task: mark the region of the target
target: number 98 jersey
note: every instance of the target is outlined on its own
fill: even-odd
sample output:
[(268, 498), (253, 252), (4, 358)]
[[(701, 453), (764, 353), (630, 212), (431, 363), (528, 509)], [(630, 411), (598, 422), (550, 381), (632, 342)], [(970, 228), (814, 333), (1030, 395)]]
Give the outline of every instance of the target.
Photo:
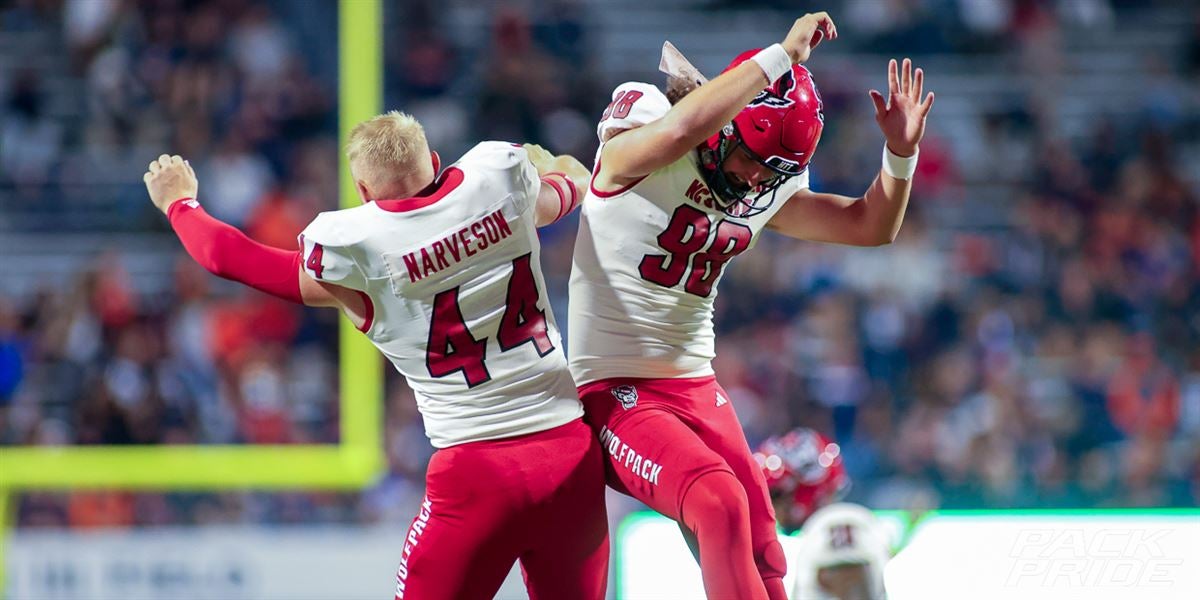
[(438, 449), (466, 442), (512, 437), (557, 427), (583, 415), (567, 366), (560, 337), (545, 291), (535, 219), (535, 205), (541, 182), (524, 149), (504, 142), (483, 142), (445, 170), (431, 187), (414, 198), (375, 201), (350, 209), (322, 213), (301, 233), (303, 267), (312, 278), (356, 290), (367, 298), (370, 316), (361, 330), (406, 378), (413, 390), (431, 442)]
[[(715, 356), (713, 317), (716, 288), (730, 259), (754, 246), (758, 235), (783, 202), (777, 200), (769, 210), (746, 218), (730, 217), (714, 202), (701, 174), (698, 153), (692, 153), (614, 192), (597, 191), (593, 181), (583, 203), (571, 274), (568, 326), (571, 371), (578, 385), (612, 377), (655, 378), (699, 377), (712, 374), (711, 360)], [(604, 143), (623, 130), (635, 128), (662, 117), (671, 108), (668, 100), (654, 85), (627, 82), (618, 87), (597, 129), (601, 143), (593, 173), (599, 171)], [(808, 184), (807, 171), (784, 183), (777, 192), (783, 200)]]

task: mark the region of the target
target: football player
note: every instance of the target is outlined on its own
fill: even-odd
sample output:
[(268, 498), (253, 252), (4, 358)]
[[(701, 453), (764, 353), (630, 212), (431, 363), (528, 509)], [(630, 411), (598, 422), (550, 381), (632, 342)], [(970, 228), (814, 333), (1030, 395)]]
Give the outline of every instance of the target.
[(762, 442), (753, 455), (757, 463), (761, 467), (780, 528), (788, 535), (798, 531), (807, 519), (820, 508), (841, 499), (849, 489), (851, 484), (842, 459), (839, 446), (812, 429), (798, 428), (780, 436), (773, 436)]
[(885, 597), (883, 577), (884, 567), (890, 555), (890, 540), (881, 524), (866, 508), (854, 504), (838, 502), (850, 488), (851, 483), (844, 466), (839, 446), (816, 431), (806, 428), (798, 428), (780, 436), (774, 436), (764, 441), (753, 454), (762, 469), (781, 530), (788, 535), (799, 534), (792, 545), (787, 545), (791, 599), (836, 600), (878, 600)]
[(791, 600), (885, 600), (887, 596), (884, 584), (884, 569), (891, 555), (889, 536), (882, 525), (868, 509), (856, 504), (839, 502), (821, 507), (804, 523), (795, 547), (792, 563), (796, 572), (790, 595)]
[(532, 598), (604, 598), (609, 554), (604, 497), (603, 462), (597, 442), (586, 425), (544, 286), (537, 229), (562, 218), (577, 206), (590, 173), (573, 157), (555, 157), (539, 147), (484, 141), (443, 171), (418, 122), (394, 110), (360, 124), (350, 134), (346, 152), (362, 206), (322, 213), (300, 235), (298, 251), (264, 247), (206, 213), (198, 199), (196, 174), (182, 157), (162, 155), (143, 177), (154, 204), (165, 213), (189, 254), (209, 271), (293, 302), (340, 309), (404, 375), (413, 391), (435, 452), (426, 472), (427, 495), (402, 544), (395, 597), (399, 599), (491, 599), (516, 560), (520, 560)]
[(903, 219), (932, 93), (922, 100), (924, 72), (889, 62), (887, 96), (871, 90), (877, 123), (884, 135), (883, 167), (862, 197), (854, 198), (809, 190), (807, 168), (823, 129), (822, 103), (809, 71), (801, 65), (823, 39), (836, 39), (837, 31), (830, 16), (822, 11), (797, 19), (783, 42), (738, 56), (720, 76), (695, 88), (673, 105), (653, 84), (628, 83), (618, 86), (598, 125), (599, 147), (577, 237), (570, 283), (569, 329), (572, 369), (586, 412), (607, 456), (609, 484), (676, 521), (696, 539), (706, 593), (710, 598), (783, 600), (785, 564), (767, 488), (725, 392), (717, 382), (710, 363), (714, 355), (713, 304), (725, 263), (750, 248), (765, 227), (795, 238), (864, 246), (892, 242)]

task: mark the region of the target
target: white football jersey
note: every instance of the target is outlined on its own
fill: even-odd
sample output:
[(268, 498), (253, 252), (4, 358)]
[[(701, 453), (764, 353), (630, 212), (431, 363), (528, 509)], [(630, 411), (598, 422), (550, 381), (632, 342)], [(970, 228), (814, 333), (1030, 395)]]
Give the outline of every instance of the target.
[(301, 234), (304, 267), (312, 278), (364, 292), (373, 313), (362, 331), (406, 378), (413, 391), (431, 443), (438, 448), (474, 441), (503, 438), (551, 429), (583, 415), (567, 366), (558, 329), (545, 292), (534, 213), (541, 180), (523, 148), (501, 142), (483, 142), (442, 173), (434, 189), (419, 197), (371, 202), (354, 208), (322, 213)]
[[(738, 254), (754, 246), (763, 227), (792, 194), (808, 185), (807, 171), (783, 183), (770, 210), (745, 218), (728, 217), (715, 203), (701, 173), (697, 152), (689, 152), (685, 157), (611, 194), (590, 188), (583, 203), (570, 280), (569, 336), (571, 371), (578, 384), (614, 377), (669, 378), (711, 375), (714, 354), (713, 306), (725, 265)], [(597, 128), (601, 143), (596, 159), (598, 172), (603, 144), (615, 134), (659, 119), (671, 108), (668, 100), (654, 85), (625, 82), (613, 92), (613, 101)]]
[(886, 599), (883, 577), (885, 566), (890, 556), (890, 539), (884, 527), (867, 508), (851, 503), (836, 503), (824, 507), (814, 513), (805, 523), (795, 544), (787, 547), (789, 579), (793, 579), (789, 594), (792, 600), (837, 600), (817, 583), (818, 569), (849, 564), (861, 564), (867, 566), (869, 597), (875, 600)]

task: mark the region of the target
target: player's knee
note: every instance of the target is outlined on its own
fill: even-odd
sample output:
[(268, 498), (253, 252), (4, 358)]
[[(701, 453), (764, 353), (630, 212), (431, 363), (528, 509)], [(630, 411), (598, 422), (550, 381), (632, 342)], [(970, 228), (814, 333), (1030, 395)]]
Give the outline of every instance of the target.
[(787, 569), (785, 553), (778, 539), (771, 539), (755, 548), (755, 562), (760, 574), (765, 578), (776, 577), (783, 577)]
[(747, 498), (744, 488), (732, 473), (725, 471), (714, 471), (701, 475), (688, 489), (683, 500), (683, 517), (685, 524), (694, 530), (697, 525), (703, 525), (709, 527), (719, 526), (723, 529), (735, 529), (749, 526), (749, 510)]

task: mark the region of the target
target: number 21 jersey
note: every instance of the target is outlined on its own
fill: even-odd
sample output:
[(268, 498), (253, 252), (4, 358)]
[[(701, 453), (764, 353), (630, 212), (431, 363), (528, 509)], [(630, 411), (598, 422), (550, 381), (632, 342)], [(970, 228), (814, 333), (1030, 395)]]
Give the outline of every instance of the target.
[[(719, 283), (726, 263), (755, 244), (758, 234), (789, 196), (808, 184), (807, 171), (783, 183), (770, 210), (745, 218), (729, 217), (715, 204), (701, 174), (698, 155), (694, 152), (614, 192), (597, 191), (593, 182), (583, 202), (571, 273), (568, 328), (571, 370), (577, 384), (618, 377), (653, 378), (697, 377), (712, 374), (711, 360), (715, 356), (713, 309)], [(617, 134), (661, 118), (671, 108), (668, 100), (654, 85), (627, 82), (617, 88), (597, 130), (601, 143), (594, 172), (599, 171), (603, 144)]]

